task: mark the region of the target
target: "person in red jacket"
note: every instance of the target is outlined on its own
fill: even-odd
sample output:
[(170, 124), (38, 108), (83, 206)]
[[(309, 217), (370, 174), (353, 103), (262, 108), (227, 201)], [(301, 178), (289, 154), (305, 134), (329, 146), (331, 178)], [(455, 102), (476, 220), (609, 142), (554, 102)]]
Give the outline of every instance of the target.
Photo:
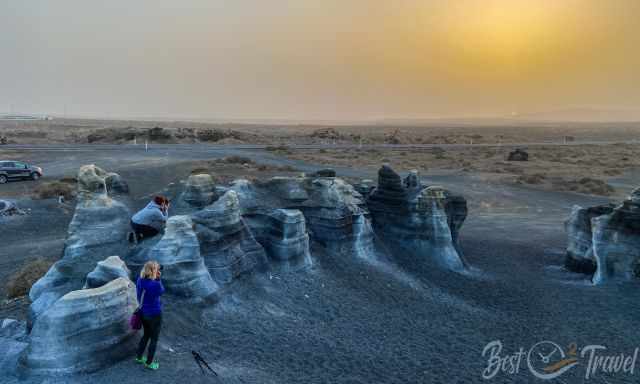
[[(161, 281), (161, 266), (155, 261), (147, 261), (141, 271), (140, 276), (137, 280), (136, 287), (138, 300), (141, 304), (142, 322), (144, 334), (139, 344), (136, 356), (136, 362), (140, 363), (144, 363), (147, 368), (154, 370), (159, 369), (159, 364), (154, 359), (162, 321), (162, 304), (159, 298), (165, 291)], [(143, 354), (148, 345), (148, 351), (146, 361), (143, 358)]]

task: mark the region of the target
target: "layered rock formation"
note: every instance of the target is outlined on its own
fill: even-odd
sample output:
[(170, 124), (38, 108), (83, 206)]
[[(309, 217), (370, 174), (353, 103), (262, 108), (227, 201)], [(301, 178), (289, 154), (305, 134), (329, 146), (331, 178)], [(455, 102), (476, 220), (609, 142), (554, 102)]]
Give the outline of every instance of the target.
[(256, 209), (243, 215), (247, 224), (250, 228), (256, 239), (263, 247), (270, 259), (292, 266), (305, 265), (311, 265), (309, 249), (309, 237), (306, 230), (305, 218), (301, 211), (289, 209)]
[(588, 274), (594, 274), (597, 267), (595, 258), (593, 254), (592, 240), (593, 236), (591, 220), (596, 217), (612, 213), (615, 206), (609, 204), (585, 208), (575, 205), (569, 218), (565, 223), (565, 227), (568, 237), (567, 251), (565, 261), (565, 267), (571, 271)]
[(164, 235), (148, 252), (145, 260), (139, 260), (134, 267), (137, 274), (147, 260), (155, 260), (163, 266), (163, 284), (169, 293), (198, 300), (209, 299), (215, 299), (219, 288), (218, 284), (212, 279), (201, 255), (199, 242), (193, 228), (193, 222), (189, 216), (172, 216), (167, 222)]
[(98, 288), (120, 277), (130, 280), (131, 274), (124, 262), (117, 256), (111, 256), (104, 260), (99, 262), (98, 262), (95, 269), (87, 275), (86, 281), (84, 287), (85, 289), (92, 288)]
[(266, 255), (263, 248), (255, 239), (243, 221), (240, 212), (240, 207), (237, 194), (233, 191), (228, 191), (214, 203), (193, 214), (192, 219), (200, 245), (200, 252), (211, 275), (216, 282), (223, 283), (229, 283), (236, 277), (255, 268), (267, 268)]
[(211, 175), (207, 174), (194, 174), (189, 177), (186, 183), (184, 191), (180, 199), (189, 205), (189, 206), (202, 208), (212, 203), (216, 197), (214, 181)]
[(598, 206), (586, 209), (575, 207), (567, 223), (567, 229), (569, 237), (567, 252), (566, 266), (571, 270), (588, 273), (593, 273), (592, 281), (596, 284), (601, 284), (613, 281), (626, 281), (640, 277), (640, 189), (636, 189), (623, 203), (617, 206)]
[(296, 209), (303, 213), (309, 234), (313, 239), (337, 252), (353, 252), (358, 255), (364, 256), (369, 255), (373, 246), (373, 232), (370, 225), (368, 214), (363, 198), (353, 187), (340, 178), (330, 177), (275, 177), (263, 183), (250, 183), (245, 180), (237, 180), (230, 188), (238, 193), (243, 213), (263, 212), (273, 207), (281, 207), (287, 209)]
[(13, 375), (17, 373), (17, 370), (19, 359), (25, 349), (27, 348), (28, 344), (25, 339), (26, 337), (26, 325), (24, 322), (13, 319), (3, 319), (0, 323), (0, 373)]
[(30, 309), (31, 322), (44, 310), (63, 295), (73, 290), (81, 289), (88, 273), (93, 270), (96, 264), (109, 256), (126, 254), (128, 247), (126, 236), (130, 228), (130, 213), (128, 209), (122, 202), (110, 197), (107, 193), (107, 178), (113, 178), (114, 174), (106, 172), (94, 166), (81, 166), (78, 176), (79, 195), (75, 213), (69, 226), (63, 257), (50, 268), (46, 275), (35, 283), (31, 289), (29, 295), (32, 302)]
[(128, 324), (128, 319), (137, 306), (135, 285), (126, 278), (118, 278), (98, 288), (73, 291), (63, 296), (41, 314), (34, 325), (30, 335), (30, 341), (24, 361), (25, 368), (36, 374), (56, 374), (93, 371), (110, 365), (122, 359), (133, 356), (137, 339)]
[(434, 186), (428, 187), (421, 184), (417, 172), (411, 172), (405, 180), (388, 166), (383, 166), (379, 171), (378, 187), (368, 196), (367, 204), (372, 215), (374, 228), (387, 243), (405, 251), (417, 260), (427, 260), (443, 267), (458, 271), (465, 269), (465, 263), (458, 250), (457, 242), (459, 230), (467, 214), (466, 200), (460, 196), (455, 196), (440, 187)]
[(80, 193), (94, 193), (125, 194), (129, 192), (128, 184), (116, 173), (106, 171), (94, 165), (85, 165), (80, 168), (78, 175), (78, 188)]
[(512, 151), (510, 152), (507, 158), (508, 161), (528, 161), (529, 155), (525, 150), (519, 148)]

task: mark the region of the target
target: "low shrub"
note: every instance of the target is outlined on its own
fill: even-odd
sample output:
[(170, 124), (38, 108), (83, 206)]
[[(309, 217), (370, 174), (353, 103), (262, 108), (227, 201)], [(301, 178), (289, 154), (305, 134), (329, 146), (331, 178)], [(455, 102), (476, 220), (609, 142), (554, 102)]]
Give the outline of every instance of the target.
[(33, 193), (33, 197), (37, 199), (57, 198), (62, 195), (66, 200), (71, 200), (75, 195), (75, 186), (73, 183), (60, 181), (54, 181), (52, 182), (46, 182), (39, 185), (34, 189)]
[(49, 269), (54, 262), (55, 261), (44, 259), (37, 259), (26, 264), (8, 279), (6, 286), (7, 297), (11, 299), (24, 296), (28, 294), (33, 284), (43, 276)]

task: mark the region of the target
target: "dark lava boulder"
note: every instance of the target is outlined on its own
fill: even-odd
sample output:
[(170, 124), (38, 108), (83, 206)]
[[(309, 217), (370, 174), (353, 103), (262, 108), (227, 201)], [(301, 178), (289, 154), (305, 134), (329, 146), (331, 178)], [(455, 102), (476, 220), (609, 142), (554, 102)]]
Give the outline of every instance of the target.
[(367, 204), (372, 216), (374, 230), (389, 244), (404, 251), (417, 261), (426, 260), (447, 268), (458, 271), (465, 269), (465, 263), (459, 252), (457, 243), (459, 231), (467, 215), (466, 200), (461, 196), (456, 196), (438, 186), (425, 186), (420, 183), (417, 172), (411, 172), (404, 181), (393, 169), (385, 165), (379, 169), (378, 187), (368, 196)]
[(169, 142), (173, 142), (174, 138), (171, 131), (167, 129), (157, 126), (152, 128), (147, 131), (148, 140), (154, 142), (160, 142), (164, 143)]
[(310, 177), (336, 177), (336, 171), (332, 169), (321, 169), (310, 175)]
[(510, 152), (507, 159), (509, 161), (528, 161), (529, 157), (529, 155), (525, 150), (521, 149), (518, 148), (513, 151)]

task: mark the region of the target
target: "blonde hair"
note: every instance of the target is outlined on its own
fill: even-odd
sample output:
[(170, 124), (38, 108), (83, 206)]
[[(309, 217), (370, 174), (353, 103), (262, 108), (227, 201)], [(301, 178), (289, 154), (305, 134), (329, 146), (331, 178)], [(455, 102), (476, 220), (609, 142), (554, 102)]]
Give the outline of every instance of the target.
[(157, 272), (159, 269), (159, 263), (155, 261), (149, 261), (144, 264), (144, 266), (141, 270), (140, 275), (141, 278), (154, 279), (155, 279)]

